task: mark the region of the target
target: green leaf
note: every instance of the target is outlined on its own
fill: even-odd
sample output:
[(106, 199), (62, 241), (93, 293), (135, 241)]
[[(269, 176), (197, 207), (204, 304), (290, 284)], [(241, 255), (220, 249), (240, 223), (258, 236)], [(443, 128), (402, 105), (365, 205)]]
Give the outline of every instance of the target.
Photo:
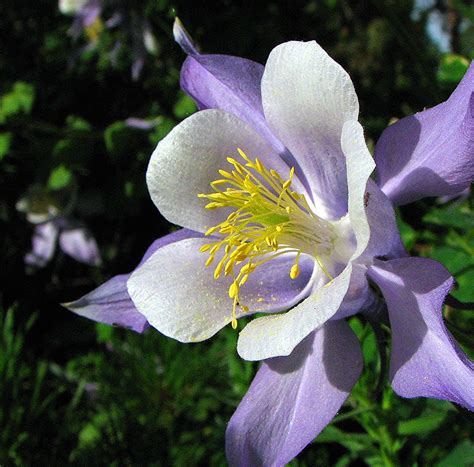
[(397, 218), (397, 224), (404, 244), (407, 250), (409, 251), (413, 248), (415, 244), (418, 239), (418, 232), (414, 229), (407, 223), (398, 215)]
[(104, 130), (104, 139), (107, 151), (111, 155), (117, 158), (123, 158), (132, 153), (132, 154), (136, 152), (137, 141), (139, 133), (126, 125), (124, 121), (118, 121), (113, 123)]
[(182, 119), (194, 113), (197, 109), (196, 105), (190, 97), (185, 94), (180, 92), (180, 96), (174, 106), (173, 110), (174, 114), (177, 118)]
[(0, 160), (2, 160), (8, 153), (10, 149), (11, 143), (12, 134), (8, 132), (4, 132), (6, 133), (0, 133)]
[(48, 189), (55, 191), (62, 189), (68, 186), (72, 179), (72, 172), (68, 168), (61, 164), (54, 169), (51, 173), (47, 183)]
[(441, 59), (437, 74), (438, 81), (444, 84), (457, 84), (462, 78), (466, 72), (469, 66), (469, 60), (461, 55), (449, 54), (444, 54)]
[(73, 115), (69, 115), (66, 119), (66, 124), (68, 128), (76, 130), (90, 131), (92, 127), (91, 126), (89, 122), (88, 122), (84, 119), (78, 116)]
[(33, 85), (23, 82), (16, 82), (13, 86), (12, 91), (1, 97), (0, 104), (0, 123), (5, 121), (7, 118), (15, 115), (21, 113), (29, 114), (31, 112), (35, 96)]
[(432, 413), (423, 415), (419, 417), (404, 421), (399, 422), (398, 427), (398, 433), (403, 436), (411, 435), (428, 433), (438, 428), (442, 423), (446, 417), (448, 412), (440, 412)]
[(173, 128), (177, 124), (174, 120), (164, 117), (156, 127), (150, 132), (149, 137), (150, 142), (155, 145), (165, 137)]
[(474, 228), (474, 212), (471, 211), (467, 205), (456, 208), (451, 207), (445, 208), (433, 208), (428, 213), (423, 216), (423, 221), (432, 224), (447, 227), (449, 226), (462, 229)]
[(95, 326), (97, 338), (98, 343), (106, 343), (111, 341), (114, 331), (114, 330), (113, 326), (108, 325), (100, 323), (97, 323)]
[(334, 442), (342, 445), (348, 449), (356, 452), (370, 448), (373, 444), (373, 441), (369, 435), (362, 433), (347, 433), (334, 426), (328, 425), (316, 439), (316, 443), (325, 443)]
[(465, 440), (457, 445), (446, 457), (436, 464), (436, 467), (451, 467), (455, 466), (457, 467), (472, 466), (474, 463), (474, 443), (468, 440)]

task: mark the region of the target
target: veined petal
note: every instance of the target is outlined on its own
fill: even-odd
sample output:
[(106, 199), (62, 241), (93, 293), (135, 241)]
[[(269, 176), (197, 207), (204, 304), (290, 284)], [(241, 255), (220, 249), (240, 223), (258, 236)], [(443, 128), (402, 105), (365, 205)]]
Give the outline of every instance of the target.
[[(214, 268), (204, 266), (206, 256), (198, 250), (203, 245), (209, 242), (207, 238), (185, 240), (163, 247), (155, 253), (133, 273), (128, 282), (128, 291), (138, 311), (146, 317), (151, 325), (164, 334), (183, 342), (195, 342), (207, 339), (231, 321), (232, 301), (228, 294), (228, 289), (233, 279), (231, 276), (213, 279)], [(302, 271), (296, 280), (289, 279), (289, 271), (293, 262), (293, 258), (275, 260), (261, 266), (251, 274), (240, 295), (241, 301), (253, 312), (280, 311), (298, 302), (311, 277), (312, 269), (312, 262), (302, 262)], [(244, 316), (245, 312), (238, 308), (237, 316)]]
[[(81, 316), (100, 322), (125, 327), (133, 330), (137, 332), (142, 332), (149, 327), (148, 322), (144, 316), (136, 309), (128, 293), (126, 284), (131, 274), (117, 275), (96, 289), (77, 300), (62, 305), (71, 311)], [(147, 260), (153, 253), (164, 246), (181, 240), (187, 238), (200, 236), (200, 234), (184, 229), (182, 229), (158, 239), (148, 248), (140, 264)]]
[(359, 107), (357, 97), (350, 77), (315, 41), (310, 42), (290, 42), (279, 45), (270, 53), (262, 80), (262, 97), (265, 116), (271, 128), (276, 135), (295, 157), (307, 179), (315, 197), (315, 204), (321, 202), (329, 217), (338, 218), (347, 213), (347, 191), (345, 159), (341, 147), (341, 134), (344, 123), (349, 120), (357, 120)]
[(231, 467), (255, 465), (283, 466), (296, 456), (299, 452), (317, 436), (336, 414), (347, 397), (361, 373), (363, 362), (362, 354), (357, 339), (345, 321), (328, 323), (310, 335), (294, 349), (290, 356), (271, 359), (263, 363), (249, 389), (230, 421), (226, 433), (226, 450), (229, 463)]
[[(288, 177), (289, 168), (267, 143), (245, 123), (231, 114), (217, 110), (205, 110), (192, 115), (176, 127), (159, 143), (152, 156), (147, 173), (147, 183), (152, 199), (164, 217), (173, 223), (201, 232), (224, 221), (229, 213), (226, 209), (205, 210), (206, 201), (197, 197), (198, 193), (208, 193), (210, 183), (219, 177), (218, 170), (230, 167), (226, 160), (227, 157), (238, 157), (237, 148), (241, 148), (250, 158), (258, 157), (266, 166), (274, 169), (284, 177)], [(298, 181), (294, 179), (295, 190), (299, 188)]]
[(377, 162), (378, 182), (385, 194), (397, 205), (409, 203), (424, 197), (456, 194), (467, 188), (474, 178), (474, 65), (471, 65), (464, 78), (447, 101), (435, 107), (402, 119), (385, 130), (377, 143), (375, 150), (375, 158)]
[(349, 196), (349, 213), (351, 226), (357, 240), (357, 247), (352, 259), (358, 258), (359, 262), (371, 261), (374, 256), (390, 255), (394, 251), (400, 252), (401, 240), (396, 223), (395, 214), (391, 203), (379, 188), (369, 177), (376, 166), (366, 145), (362, 126), (358, 122), (350, 121), (344, 124), (341, 140), (342, 149), (346, 158)]
[(243, 58), (223, 55), (206, 55), (197, 54), (188, 57), (181, 68), (180, 87), (195, 100), (200, 110), (207, 109), (218, 109), (231, 113), (248, 124), (262, 137), (267, 140), (277, 153), (284, 154), (285, 150), (284, 146), (275, 136), (269, 128), (264, 116), (261, 99), (261, 80), (264, 69), (263, 65)]
[(362, 127), (355, 120), (345, 123), (341, 137), (341, 142), (347, 162), (347, 175), (348, 199), (350, 223), (356, 239), (356, 246), (350, 262), (336, 278), (324, 286), (314, 288), (312, 293), (307, 299), (285, 314), (261, 317), (250, 322), (240, 334), (238, 344), (238, 351), (242, 358), (249, 360), (260, 360), (273, 357), (289, 355), (300, 341), (336, 314), (347, 292), (351, 281), (352, 267), (352, 261), (356, 261), (368, 246), (370, 238), (370, 227), (364, 204), (367, 182), (375, 166), (374, 162), (365, 145)]
[(97, 266), (101, 264), (101, 258), (98, 246), (95, 239), (88, 230), (83, 227), (68, 229), (61, 231), (59, 238), (59, 243), (61, 250), (74, 259), (79, 262), (94, 266)]
[(261, 360), (278, 356), (288, 356), (300, 342), (313, 331), (321, 326), (337, 312), (347, 292), (350, 282), (352, 267), (351, 262), (339, 276), (324, 286), (318, 288), (307, 298), (291, 310), (283, 314), (266, 316), (255, 319), (248, 324), (240, 333), (237, 348), (239, 355), (246, 360)]
[(443, 301), (453, 284), (453, 279), (447, 270), (435, 261), (423, 258), (404, 258), (383, 262), (379, 261), (370, 268), (370, 276), (381, 289), (387, 303), (392, 331), (392, 346), (390, 376), (395, 392), (404, 397), (429, 397), (448, 400), (474, 411), (474, 365), (462, 351), (444, 325), (442, 314)]
[(137, 311), (127, 292), (126, 284), (130, 274), (115, 276), (88, 294), (73, 302), (63, 304), (64, 307), (79, 315), (98, 322), (124, 327), (140, 333), (149, 327), (147, 320), (142, 314)]
[(264, 67), (259, 63), (239, 57), (215, 54), (200, 54), (195, 47), (191, 38), (180, 21), (176, 17), (173, 29), (174, 37), (185, 53), (189, 55), (182, 67), (180, 77), (180, 85), (183, 90), (194, 99), (200, 110), (209, 109), (219, 109), (233, 114), (250, 125), (263, 137), (267, 140), (278, 153), (286, 156), (287, 152), (283, 145), (270, 130), (263, 114), (261, 94), (261, 83)]
[(339, 320), (353, 315), (363, 310), (369, 309), (375, 302), (374, 294), (369, 287), (369, 284), (367, 278), (367, 267), (359, 264), (354, 264), (350, 283), (345, 297), (336, 314), (330, 319), (335, 320)]

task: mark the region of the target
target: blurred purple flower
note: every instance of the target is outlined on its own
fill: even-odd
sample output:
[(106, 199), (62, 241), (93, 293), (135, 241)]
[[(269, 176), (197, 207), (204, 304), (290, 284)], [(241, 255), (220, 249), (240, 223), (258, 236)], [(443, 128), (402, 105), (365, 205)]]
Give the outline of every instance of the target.
[[(133, 274), (116, 277), (81, 299), (66, 305), (74, 312), (101, 322), (121, 324), (140, 332), (151, 325), (163, 333), (186, 343), (206, 339), (231, 322), (252, 312), (273, 313), (250, 322), (239, 334), (238, 351), (245, 359), (265, 360), (229, 424), (226, 436), (227, 457), (231, 466), (264, 465), (285, 465), (310, 443), (337, 413), (362, 371), (362, 355), (357, 339), (343, 318), (359, 312), (374, 316), (386, 305), (392, 330), (390, 379), (395, 392), (404, 397), (430, 397), (452, 401), (473, 411), (474, 405), (474, 366), (447, 331), (442, 318), (442, 304), (454, 281), (443, 265), (428, 259), (406, 257), (396, 227), (393, 206), (425, 197), (458, 193), (471, 183), (474, 171), (474, 65), (446, 103), (402, 120), (386, 129), (376, 147), (378, 186), (369, 177), (375, 165), (367, 149), (358, 119), (358, 100), (348, 74), (315, 43), (288, 42), (273, 49), (265, 67), (245, 59), (220, 55), (200, 55), (179, 22), (175, 24), (175, 38), (188, 55), (181, 73), (181, 86), (197, 103), (201, 111), (185, 120), (160, 142), (151, 159), (146, 178), (151, 196), (165, 218), (186, 228), (154, 242)], [(202, 250), (217, 258), (215, 271), (203, 267)], [(234, 153), (240, 147), (243, 163), (225, 157)], [(382, 291), (384, 302), (374, 291), (374, 285)], [(213, 182), (218, 168), (223, 179)], [(197, 196), (208, 192), (210, 181), (215, 193)]]
[(137, 129), (142, 130), (150, 130), (154, 128), (161, 123), (162, 119), (159, 117), (147, 120), (133, 117), (132, 117), (125, 119), (125, 123), (128, 127)]
[(25, 256), (25, 263), (36, 268), (43, 268), (50, 262), (59, 244), (60, 249), (69, 256), (79, 262), (93, 266), (97, 266), (101, 264), (101, 259), (99, 250), (96, 242), (85, 226), (80, 223), (71, 220), (66, 217), (58, 217), (51, 220), (35, 225), (32, 241), (32, 251)]
[(97, 40), (102, 28), (102, 23), (100, 19), (100, 15), (102, 11), (102, 4), (101, 0), (60, 0), (58, 6), (61, 13), (74, 16), (74, 21), (68, 33), (75, 39), (78, 39), (81, 34), (84, 31), (91, 42), (95, 42)]
[[(111, 29), (119, 28), (130, 43), (132, 59), (131, 72), (132, 80), (137, 81), (140, 77), (148, 54), (157, 55), (159, 51), (158, 43), (147, 20), (143, 17), (139, 11), (125, 6), (119, 0), (110, 0), (106, 2), (102, 0), (59, 0), (59, 9), (63, 14), (75, 16), (69, 33), (76, 41), (83, 32), (90, 42), (82, 51), (89, 50), (94, 47), (100, 35), (104, 28)], [(108, 53), (112, 67), (116, 67), (118, 63), (118, 56), (124, 45), (123, 41), (117, 40)], [(111, 15), (106, 21), (102, 23), (101, 15), (106, 7), (111, 11)]]

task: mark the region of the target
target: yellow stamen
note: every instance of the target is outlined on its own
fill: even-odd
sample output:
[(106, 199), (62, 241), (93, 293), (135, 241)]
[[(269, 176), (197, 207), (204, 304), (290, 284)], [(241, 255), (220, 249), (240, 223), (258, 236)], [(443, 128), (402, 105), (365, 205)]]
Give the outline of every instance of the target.
[(245, 285), (252, 273), (261, 265), (284, 254), (295, 254), (295, 260), (290, 270), (290, 278), (294, 280), (300, 273), (299, 262), (301, 254), (310, 255), (327, 276), (332, 278), (320, 257), (328, 255), (333, 250), (334, 236), (331, 224), (317, 216), (312, 210), (304, 195), (294, 192), (291, 188), (295, 172), (294, 167), (289, 171), (288, 178), (284, 178), (273, 168), (267, 169), (258, 157), (252, 161), (239, 147), (237, 151), (244, 161), (244, 165), (229, 156), (226, 161), (233, 167), (232, 171), (218, 170), (219, 175), (224, 177), (209, 184), (214, 191), (208, 194), (199, 194), (198, 197), (210, 201), (204, 206), (208, 209), (232, 208), (232, 211), (223, 222), (208, 229), (205, 236), (213, 234), (219, 237), (200, 247), (200, 252), (208, 252), (209, 256), (205, 264), (211, 266), (217, 254), (220, 258), (214, 271), (214, 279), (233, 274), (233, 279), (228, 289), (228, 294), (233, 303), (231, 323), (233, 328), (237, 329), (237, 305), (246, 313), (250, 311), (248, 307), (240, 303), (239, 296), (240, 288)]

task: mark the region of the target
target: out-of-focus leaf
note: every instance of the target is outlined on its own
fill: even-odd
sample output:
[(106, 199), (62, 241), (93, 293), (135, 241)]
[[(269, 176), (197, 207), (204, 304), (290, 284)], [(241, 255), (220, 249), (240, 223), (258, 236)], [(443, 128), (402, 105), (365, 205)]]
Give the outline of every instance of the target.
[(110, 341), (112, 337), (114, 331), (114, 327), (112, 326), (100, 323), (96, 323), (95, 328), (96, 328), (97, 340), (100, 343), (106, 343)]
[(74, 115), (69, 115), (66, 120), (67, 127), (76, 130), (80, 130), (87, 131), (91, 130), (91, 124), (81, 117)]
[(61, 164), (54, 169), (51, 173), (47, 185), (48, 189), (55, 191), (60, 190), (68, 186), (72, 180), (72, 172), (65, 166)]
[(474, 463), (474, 443), (468, 440), (465, 440), (457, 445), (446, 457), (436, 464), (436, 467), (465, 467), (472, 466)]
[(117, 121), (107, 127), (104, 132), (104, 139), (107, 151), (112, 156), (116, 158), (124, 158), (127, 156), (136, 152), (136, 145), (139, 134), (122, 121)]
[(83, 138), (68, 137), (57, 141), (53, 148), (53, 155), (56, 163), (64, 163), (71, 167), (77, 168), (81, 170), (90, 158), (93, 153), (93, 144), (91, 140)]
[(180, 97), (179, 98), (174, 106), (173, 110), (174, 114), (177, 118), (182, 119), (194, 113), (197, 109), (196, 105), (192, 99), (184, 93), (180, 93)]
[(404, 421), (399, 422), (398, 427), (398, 433), (403, 436), (427, 433), (436, 429), (441, 425), (447, 415), (447, 411), (441, 411), (434, 413), (426, 414), (419, 417)]
[(474, 7), (471, 5), (467, 5), (464, 1), (460, 0), (453, 0), (453, 5), (461, 14), (463, 16), (469, 19), (470, 21), (474, 23)]
[(0, 100), (0, 123), (4, 122), (7, 118), (15, 115), (21, 113), (29, 114), (31, 112), (35, 96), (35, 94), (33, 86), (27, 83), (19, 81), (14, 84), (12, 91), (2, 96)]
[(404, 244), (407, 250), (411, 250), (415, 244), (419, 236), (417, 231), (414, 229), (399, 216), (397, 216), (397, 224)]
[(422, 217), (424, 222), (447, 227), (449, 226), (462, 229), (474, 228), (474, 212), (471, 211), (468, 206), (464, 206), (457, 208), (433, 208), (426, 214)]
[(149, 135), (149, 139), (152, 144), (155, 145), (167, 135), (173, 128), (177, 124), (174, 120), (164, 117), (160, 122)]
[(469, 60), (461, 55), (451, 54), (445, 54), (441, 59), (438, 71), (437, 76), (438, 81), (444, 84), (457, 84), (462, 78), (466, 72), (469, 66)]
[(327, 443), (331, 442), (338, 443), (344, 446), (348, 449), (356, 452), (370, 448), (373, 444), (373, 441), (368, 434), (358, 433), (347, 433), (334, 426), (328, 425), (316, 439), (316, 443)]
[(5, 155), (7, 155), (10, 149), (12, 135), (8, 132), (3, 132), (5, 133), (0, 133), (0, 160), (2, 160), (3, 159)]

